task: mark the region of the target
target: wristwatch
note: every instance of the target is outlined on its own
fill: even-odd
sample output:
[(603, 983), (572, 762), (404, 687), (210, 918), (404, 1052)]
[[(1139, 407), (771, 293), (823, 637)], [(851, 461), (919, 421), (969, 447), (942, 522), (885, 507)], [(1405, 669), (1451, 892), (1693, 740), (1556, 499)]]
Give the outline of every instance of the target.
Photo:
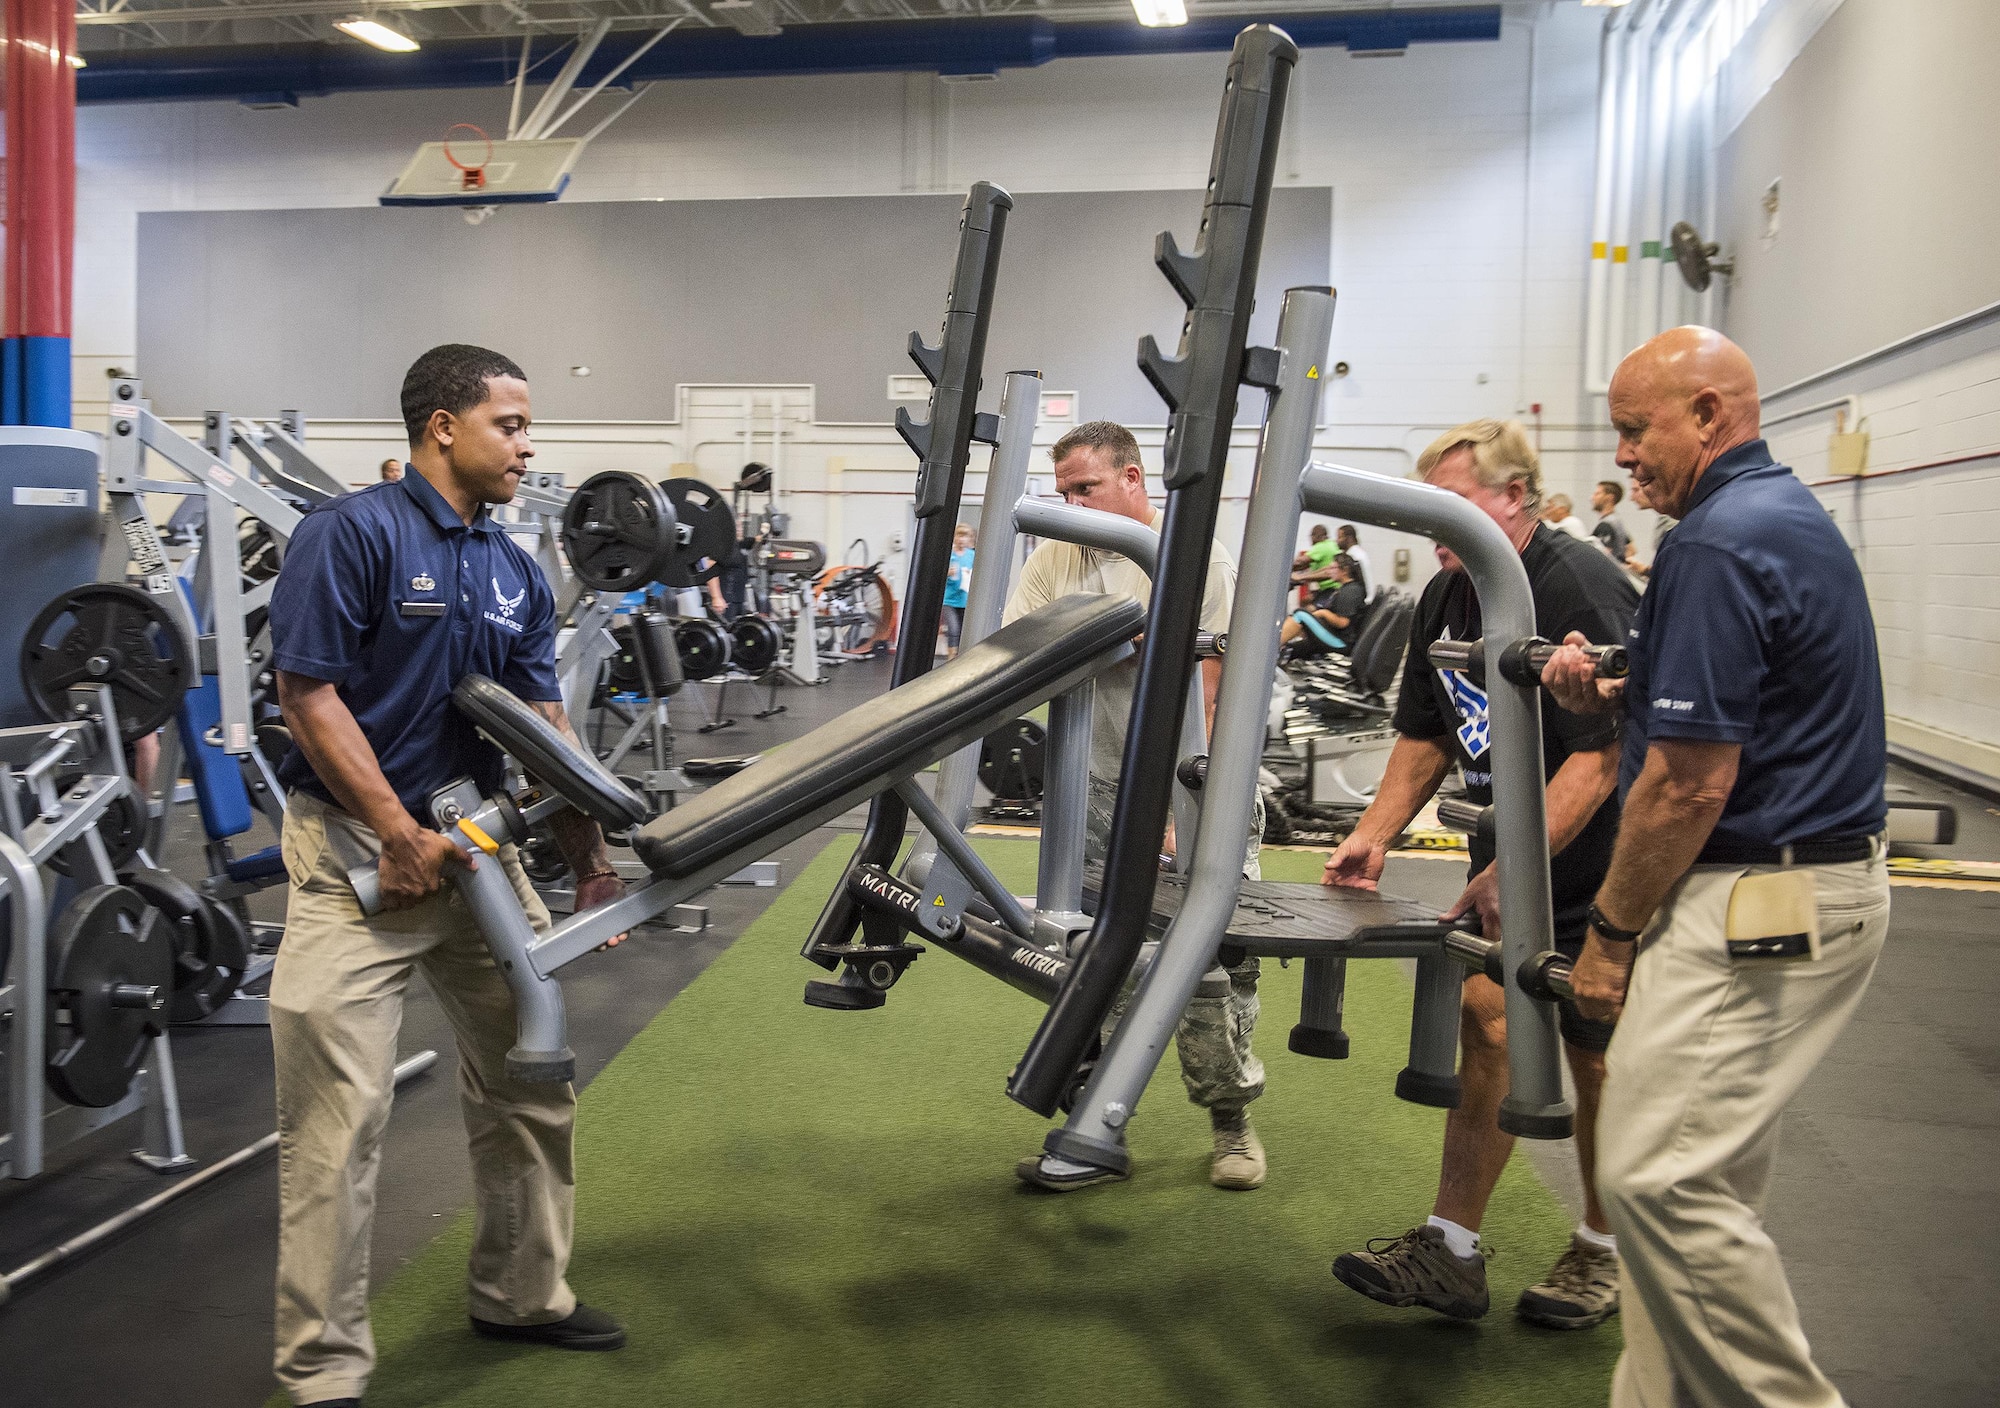
[(1634, 943), (1640, 936), (1644, 929), (1626, 929), (1613, 925), (1605, 916), (1594, 900), (1586, 911), (1588, 927), (1610, 942), (1625, 944)]

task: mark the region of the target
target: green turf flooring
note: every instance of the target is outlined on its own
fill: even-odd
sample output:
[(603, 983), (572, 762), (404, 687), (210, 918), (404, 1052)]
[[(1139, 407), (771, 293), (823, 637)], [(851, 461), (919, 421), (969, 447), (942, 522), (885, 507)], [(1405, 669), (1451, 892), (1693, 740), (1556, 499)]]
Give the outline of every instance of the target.
[[(800, 1004), (811, 969), (796, 953), (851, 844), (838, 840), (586, 1090), (579, 1115), (577, 1241), (570, 1279), (582, 1297), (624, 1319), (632, 1342), (621, 1354), (573, 1354), (496, 1345), (467, 1334), (462, 1289), (469, 1215), (396, 1276), (373, 1303), (381, 1357), (368, 1404), (622, 1408), (626, 1405), (1333, 1405), (1557, 1408), (1604, 1403), (1618, 1332), (1550, 1333), (1517, 1322), (1510, 1305), (1567, 1243), (1566, 1215), (1517, 1157), (1488, 1216), (1494, 1312), (1474, 1326), (1372, 1304), (1330, 1279), (1331, 1257), (1422, 1220), (1434, 1189), (1442, 1113), (1397, 1102), (1390, 1085), (1406, 1054), (1409, 985), (1396, 964), (1356, 964), (1347, 999), (1354, 1058), (1337, 1064), (1293, 1056), (1283, 1045), (1297, 1008), (1300, 969), (1267, 961), (1259, 1049), (1270, 1070), (1267, 1096), (1253, 1108), (1271, 1159), (1271, 1181), (1257, 1193), (1220, 1193), (1207, 1184), (1208, 1122), (1164, 1069), (1130, 1131), (1137, 1169), (1131, 1182), (1055, 1197), (1019, 1186), (1011, 1166), (1040, 1143), (1045, 1124), (1004, 1097), (1003, 1082), (1042, 1012), (1032, 1001), (937, 951), (917, 962), (880, 1012), (832, 1013)], [(980, 844), (1009, 884), (1032, 888), (1033, 843)], [(1267, 878), (1316, 877), (1317, 856), (1270, 854)]]

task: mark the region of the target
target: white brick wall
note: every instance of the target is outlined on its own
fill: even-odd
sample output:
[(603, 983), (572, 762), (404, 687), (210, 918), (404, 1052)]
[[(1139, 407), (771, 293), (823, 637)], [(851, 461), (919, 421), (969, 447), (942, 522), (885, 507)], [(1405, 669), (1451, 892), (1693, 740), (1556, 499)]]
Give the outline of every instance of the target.
[[(1827, 482), (1831, 411), (1773, 426), (1769, 438), (1777, 457), (1792, 465), (1834, 515), (1864, 571), (1877, 623), (1887, 711), (1910, 747), (1993, 774), (2000, 759), (2000, 521), (2000, 321), (1766, 403), (1767, 415), (1851, 394), (1856, 396), (1870, 436), (1868, 478)], [(1970, 457), (1965, 463), (1915, 468)]]

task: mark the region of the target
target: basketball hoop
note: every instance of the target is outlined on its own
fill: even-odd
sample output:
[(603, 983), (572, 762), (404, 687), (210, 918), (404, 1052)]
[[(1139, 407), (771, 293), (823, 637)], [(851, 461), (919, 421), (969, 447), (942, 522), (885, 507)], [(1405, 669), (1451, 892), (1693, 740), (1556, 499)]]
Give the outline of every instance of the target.
[[(460, 189), (469, 192), (483, 190), (486, 185), (485, 169), (492, 159), (495, 145), (484, 130), (470, 123), (455, 123), (446, 130), (443, 148), (444, 158), (460, 172)], [(462, 131), (472, 133), (485, 144), (485, 153), (477, 164), (469, 164), (459, 160), (452, 150), (452, 134)]]

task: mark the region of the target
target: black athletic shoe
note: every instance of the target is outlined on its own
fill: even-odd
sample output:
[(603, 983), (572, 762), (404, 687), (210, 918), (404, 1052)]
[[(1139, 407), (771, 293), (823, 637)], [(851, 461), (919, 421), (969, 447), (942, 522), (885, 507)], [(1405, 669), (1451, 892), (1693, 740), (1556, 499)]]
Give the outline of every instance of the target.
[(1366, 1251), (1343, 1253), (1332, 1265), (1332, 1275), (1352, 1290), (1384, 1304), (1400, 1308), (1419, 1305), (1449, 1317), (1470, 1320), (1483, 1317), (1490, 1307), (1485, 1271), (1486, 1252), (1464, 1260), (1450, 1252), (1442, 1230), (1425, 1223), (1396, 1238), (1372, 1239)]
[(606, 1313), (579, 1304), (570, 1316), (560, 1321), (529, 1325), (506, 1325), (471, 1317), (471, 1326), (477, 1334), (490, 1338), (545, 1345), (563, 1349), (583, 1351), (607, 1351), (621, 1349), (626, 1343), (626, 1333), (623, 1327)]
[(302, 1406), (302, 1408), (361, 1408), (361, 1400), (357, 1398), (343, 1398), (332, 1400), (321, 1400), (314, 1403)]
[(1029, 1185), (1053, 1192), (1065, 1192), (1126, 1179), (1128, 1174), (1088, 1164), (1074, 1162), (1051, 1155), (1036, 1155), (1020, 1160), (1016, 1166), (1017, 1177)]

